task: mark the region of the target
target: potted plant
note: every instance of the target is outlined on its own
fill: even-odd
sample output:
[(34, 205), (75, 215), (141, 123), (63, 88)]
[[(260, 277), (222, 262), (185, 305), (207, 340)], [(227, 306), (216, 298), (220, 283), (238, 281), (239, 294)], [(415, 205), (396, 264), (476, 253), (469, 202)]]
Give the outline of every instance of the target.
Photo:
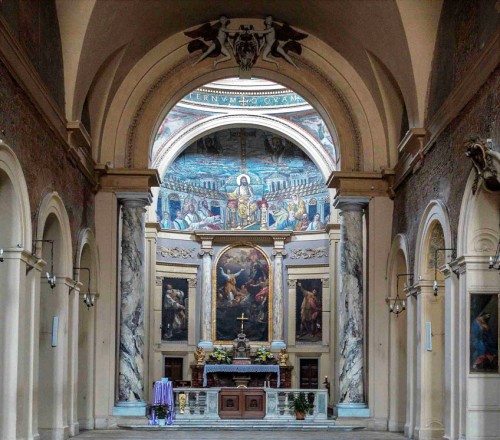
[(167, 425), (166, 424), (166, 419), (168, 415), (169, 411), (169, 405), (167, 404), (153, 404), (148, 406), (149, 410), (149, 415), (150, 419), (154, 421), (156, 419), (158, 425), (163, 426)]
[(275, 357), (274, 356), (269, 349), (262, 346), (261, 347), (257, 349), (254, 359), (256, 363), (262, 364), (266, 364), (274, 362)]
[(231, 364), (232, 362), (232, 358), (228, 351), (221, 346), (222, 347), (216, 347), (213, 352), (209, 355), (210, 360), (214, 361), (216, 363), (221, 364), (228, 363), (226, 364)]
[(289, 402), (289, 407), (291, 411), (295, 414), (297, 420), (304, 420), (306, 414), (312, 407), (307, 398), (304, 392), (300, 392), (296, 395), (291, 395)]

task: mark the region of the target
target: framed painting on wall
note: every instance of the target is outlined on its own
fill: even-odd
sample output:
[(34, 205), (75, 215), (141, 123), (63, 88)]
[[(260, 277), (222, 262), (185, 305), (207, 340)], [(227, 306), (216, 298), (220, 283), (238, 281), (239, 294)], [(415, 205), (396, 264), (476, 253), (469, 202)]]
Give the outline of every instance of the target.
[(302, 280), (297, 280), (296, 287), (296, 341), (303, 343), (317, 343), (322, 341), (322, 279), (304, 279)]
[(270, 265), (268, 258), (261, 248), (249, 246), (237, 246), (227, 248), (222, 251), (214, 267), (213, 305), (213, 337), (216, 343), (232, 342), (237, 336), (241, 327), (241, 322), (237, 319), (243, 315), (249, 320), (245, 320), (244, 329), (247, 338), (251, 341), (266, 342), (270, 340), (271, 332), (271, 307), (272, 301)]
[(498, 373), (498, 357), (499, 335), (498, 320), (499, 316), (498, 299), (499, 294), (471, 294), (470, 301), (470, 372), (493, 373)]
[(170, 278), (163, 278), (162, 283), (162, 326), (161, 331), (162, 335), (161, 339), (165, 341), (187, 341), (188, 335), (188, 302), (189, 298), (188, 279)]

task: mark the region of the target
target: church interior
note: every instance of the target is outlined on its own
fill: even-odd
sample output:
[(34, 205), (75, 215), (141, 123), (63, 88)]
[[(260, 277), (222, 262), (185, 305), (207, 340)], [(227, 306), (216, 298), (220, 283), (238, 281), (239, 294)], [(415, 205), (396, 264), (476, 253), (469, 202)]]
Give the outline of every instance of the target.
[(63, 440), (91, 430), (173, 424), (184, 428), (259, 421), (267, 426), (363, 427), (375, 431), (398, 432), (410, 439), (499, 439), (500, 426), (500, 373), (498, 361), (500, 302), (500, 41), (499, 0), (254, 0), (247, 2), (232, 0), (0, 0), (0, 439), (5, 440)]

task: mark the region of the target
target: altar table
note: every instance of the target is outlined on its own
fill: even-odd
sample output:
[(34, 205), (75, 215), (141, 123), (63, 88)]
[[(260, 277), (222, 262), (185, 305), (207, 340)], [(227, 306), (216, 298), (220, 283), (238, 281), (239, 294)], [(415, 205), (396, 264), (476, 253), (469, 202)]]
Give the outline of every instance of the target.
[(223, 364), (207, 364), (204, 366), (203, 379), (203, 386), (206, 387), (207, 385), (207, 374), (212, 373), (216, 373), (221, 372), (225, 373), (229, 372), (238, 373), (275, 373), (277, 376), (277, 387), (281, 386), (280, 385), (280, 369), (279, 365), (245, 365)]

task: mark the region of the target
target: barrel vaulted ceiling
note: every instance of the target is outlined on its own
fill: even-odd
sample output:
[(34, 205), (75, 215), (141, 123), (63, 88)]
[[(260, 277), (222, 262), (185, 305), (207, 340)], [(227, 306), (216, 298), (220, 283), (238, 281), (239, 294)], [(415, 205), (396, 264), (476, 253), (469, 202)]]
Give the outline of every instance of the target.
[(90, 99), (93, 110), (92, 133), (94, 143), (99, 142), (97, 131), (102, 129), (110, 105), (125, 80), (130, 78), (132, 69), (150, 52), (166, 40), (203, 23), (216, 20), (220, 15), (236, 18), (261, 20), (269, 14), (278, 22), (284, 22), (324, 43), (338, 54), (343, 63), (356, 72), (371, 96), (385, 128), (387, 142), (398, 145), (399, 137), (390, 133), (395, 131), (399, 116), (394, 121), (394, 114), (406, 108), (410, 128), (422, 126), (431, 64), (442, 1), (382, 0), (335, 0), (254, 0), (247, 2), (235, 0), (56, 0), (61, 33), (65, 78), (66, 116), (68, 120), (81, 120), (85, 102)]

